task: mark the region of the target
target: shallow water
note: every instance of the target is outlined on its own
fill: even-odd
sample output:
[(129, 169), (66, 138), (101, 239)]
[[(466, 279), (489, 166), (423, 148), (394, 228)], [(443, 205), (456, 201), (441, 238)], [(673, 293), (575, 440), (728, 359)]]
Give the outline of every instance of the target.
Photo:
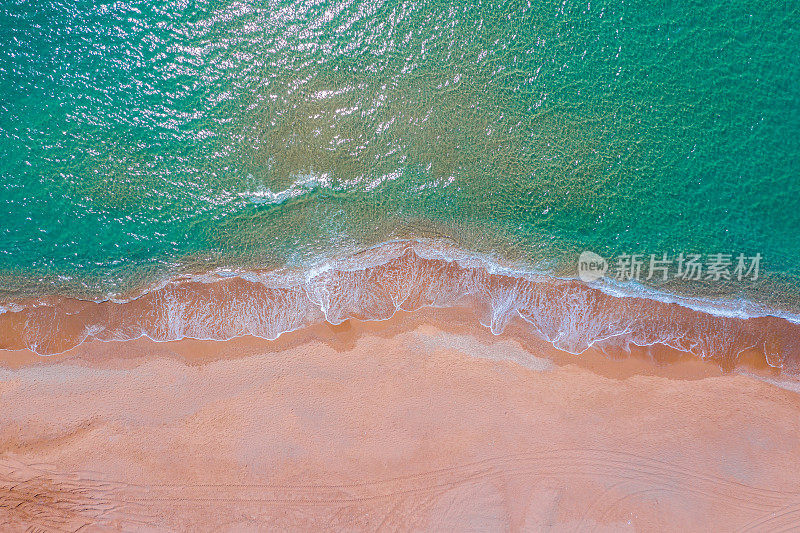
[[(609, 258), (625, 253), (763, 254), (764, 260), (758, 280), (644, 283), (660, 292), (721, 301), (720, 309), (738, 305), (781, 316), (800, 312), (800, 162), (799, 9), (790, 3), (774, 6), (747, 2), (675, 3), (665, 7), (587, 2), (481, 2), (468, 6), (451, 2), (174, 2), (162, 7), (141, 1), (106, 3), (15, 0), (0, 5), (4, 41), (0, 55), (0, 297), (8, 303), (54, 294), (97, 300), (138, 291), (160, 281), (221, 268), (256, 271), (284, 269), (300, 273), (390, 240), (430, 238), (529, 272), (572, 278), (579, 252), (589, 249)], [(631, 295), (643, 287), (622, 285)]]
[(611, 356), (630, 354), (634, 348), (658, 344), (719, 362), (723, 367), (732, 368), (740, 361), (742, 354), (793, 374), (800, 372), (800, 321), (773, 316), (747, 315), (747, 309), (724, 309), (695, 300), (664, 301), (648, 297), (616, 296), (605, 287), (590, 287), (577, 280), (563, 280), (517, 272), (483, 259), (426, 243), (405, 241), (387, 244), (307, 272), (219, 272), (173, 279), (122, 300), (91, 302), (61, 297), (49, 297), (11, 306), (0, 317), (0, 326), (5, 336), (0, 349), (29, 349), (40, 354), (62, 353), (87, 341), (122, 341), (146, 337), (160, 342), (184, 339), (226, 340), (249, 335), (274, 340), (282, 334), (320, 323), (340, 324), (351, 318), (372, 321), (389, 319), (398, 311), (415, 311), (425, 307), (469, 307), (478, 312), (482, 324), (499, 336), (511, 322), (518, 321), (560, 350), (579, 355), (592, 346)]

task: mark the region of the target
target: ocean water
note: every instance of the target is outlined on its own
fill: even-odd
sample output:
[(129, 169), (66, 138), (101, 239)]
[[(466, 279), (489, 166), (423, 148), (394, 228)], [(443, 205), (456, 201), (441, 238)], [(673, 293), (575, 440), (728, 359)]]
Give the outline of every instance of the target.
[[(86, 338), (274, 336), (306, 322), (283, 297), (310, 301), (327, 318), (382, 316), (404, 305), (403, 286), (427, 291), (421, 306), (455, 301), (460, 296), (481, 294), (490, 305), (487, 326), (515, 313), (574, 353), (599, 340), (626, 336), (638, 344), (669, 342), (690, 352), (705, 337), (740, 339), (725, 346), (698, 349), (729, 354), (766, 341), (747, 316), (781, 316), (794, 323), (800, 311), (800, 6), (790, 2), (4, 1), (0, 4), (0, 296), (10, 331), (2, 345), (30, 347), (78, 301), (129, 301), (162, 290), (161, 310), (142, 320), (100, 321), (95, 310), (62, 331), (74, 343)], [(575, 296), (576, 259), (586, 249), (611, 259), (621, 254), (762, 254), (757, 280), (607, 282), (593, 288), (617, 298), (598, 310)], [(217, 336), (208, 311), (192, 316), (174, 309), (226, 300), (220, 294), (203, 292), (202, 303), (164, 288), (182, 283), (216, 283), (234, 274), (244, 283), (293, 292), (267, 298), (270, 310), (245, 301), (253, 286), (230, 301), (228, 321), (251, 324)], [(537, 288), (514, 286), (522, 281), (465, 281), (454, 272), (448, 289), (421, 276), (432, 256), (448, 259), (436, 268), (545, 277), (568, 290), (536, 302), (517, 300)], [(348, 273), (362, 268), (352, 259), (379, 256), (401, 269), (391, 275), (344, 283), (325, 274), (338, 260)], [(614, 314), (646, 295), (660, 311), (656, 322), (635, 323)], [(667, 319), (676, 302), (711, 316), (708, 331), (689, 325), (706, 319)], [(795, 339), (772, 352), (800, 350), (797, 332), (769, 335)], [(23, 309), (62, 306), (43, 312), (35, 328)]]

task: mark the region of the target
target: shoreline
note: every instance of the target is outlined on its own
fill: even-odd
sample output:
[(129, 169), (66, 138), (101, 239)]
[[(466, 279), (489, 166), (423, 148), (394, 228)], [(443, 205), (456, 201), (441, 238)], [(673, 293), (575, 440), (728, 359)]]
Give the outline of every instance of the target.
[(87, 341), (60, 353), (43, 356), (29, 349), (0, 349), (0, 369), (18, 370), (22, 368), (74, 362), (101, 366), (126, 359), (119, 354), (141, 353), (160, 358), (167, 357), (188, 365), (202, 365), (218, 361), (300, 349), (305, 345), (319, 343), (338, 352), (350, 350), (363, 336), (374, 336), (387, 339), (420, 327), (429, 326), (453, 336), (465, 331), (485, 345), (513, 342), (528, 354), (538, 354), (555, 366), (574, 365), (602, 375), (616, 376), (651, 375), (676, 379), (698, 379), (729, 374), (735, 371), (771, 379), (786, 377), (780, 369), (770, 366), (754, 351), (746, 352), (735, 368), (724, 368), (716, 360), (704, 360), (665, 345), (633, 346), (627, 351), (606, 352), (593, 346), (579, 354), (573, 354), (559, 349), (541, 338), (520, 319), (511, 321), (502, 333), (496, 334), (481, 324), (479, 312), (473, 305), (443, 308), (424, 308), (413, 311), (399, 310), (386, 320), (362, 320), (350, 318), (339, 324), (324, 322), (312, 324), (283, 334), (275, 339), (266, 339), (250, 335), (221, 340), (188, 338), (160, 341), (145, 337), (127, 340)]
[(0, 437), (0, 525), (21, 526), (201, 529), (292, 528), (341, 529), (598, 528), (658, 530), (668, 526), (697, 531), (712, 527), (737, 528), (753, 523), (775, 528), (791, 523), (791, 512), (800, 502), (800, 473), (784, 467), (800, 458), (800, 395), (765, 382), (782, 378), (776, 368), (747, 366), (748, 375), (721, 371), (719, 365), (672, 350), (652, 348), (614, 359), (594, 349), (577, 356), (556, 349), (516, 322), (498, 336), (476, 324), (474, 308), (402, 310), (387, 321), (314, 325), (267, 342), (263, 339), (90, 342), (59, 356), (43, 357), (24, 351), (0, 351), (0, 398), (6, 406)]
[[(127, 304), (170, 286), (185, 284), (205, 284), (236, 280), (255, 282), (270, 288), (288, 289), (301, 287), (316, 277), (329, 271), (358, 272), (382, 266), (405, 255), (409, 252), (424, 260), (442, 260), (465, 269), (481, 269), (490, 274), (507, 276), (516, 279), (537, 282), (566, 283), (580, 283), (579, 278), (559, 276), (552, 273), (518, 266), (511, 263), (505, 264), (489, 254), (466, 250), (445, 241), (406, 238), (386, 241), (343, 255), (332, 257), (301, 269), (281, 268), (268, 269), (264, 268), (243, 269), (219, 266), (202, 271), (178, 273), (119, 293), (108, 293), (101, 297), (78, 296), (71, 293), (46, 293), (33, 297), (0, 300), (0, 313), (17, 312), (36, 307), (57, 305), (61, 301), (101, 304)], [(663, 304), (674, 304), (689, 310), (721, 318), (750, 319), (757, 318), (780, 319), (793, 324), (800, 324), (800, 311), (792, 312), (785, 309), (769, 307), (762, 302), (746, 299), (713, 298), (666, 291), (634, 281), (620, 282), (612, 278), (602, 278), (584, 286), (598, 290), (605, 295), (622, 299), (639, 298)]]
[(769, 365), (791, 373), (800, 370), (800, 324), (775, 316), (745, 318), (710, 314), (681, 304), (640, 296), (620, 296), (579, 281), (535, 276), (516, 277), (475, 257), (458, 257), (433, 247), (422, 251), (409, 242), (396, 242), (304, 274), (302, 281), (294, 274), (255, 273), (224, 276), (218, 274), (176, 279), (159, 285), (130, 300), (94, 302), (60, 297), (43, 298), (31, 306), (17, 306), (0, 314), (0, 327), (5, 333), (0, 349), (29, 349), (43, 355), (62, 353), (91, 340), (118, 341), (148, 338), (159, 342), (184, 339), (223, 340), (250, 336), (274, 340), (290, 332), (323, 323), (339, 324), (349, 319), (383, 321), (400, 311), (471, 306), (477, 310), (477, 322), (499, 335), (511, 322), (523, 320), (537, 335), (559, 349), (577, 355), (595, 347), (611, 355), (653, 345), (663, 345), (705, 359), (714, 359), (730, 370), (741, 360), (752, 361), (754, 351)]

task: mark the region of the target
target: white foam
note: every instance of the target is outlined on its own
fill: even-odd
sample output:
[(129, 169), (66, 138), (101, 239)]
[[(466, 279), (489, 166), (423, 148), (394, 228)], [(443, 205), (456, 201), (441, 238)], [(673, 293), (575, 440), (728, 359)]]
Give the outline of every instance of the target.
[[(719, 354), (735, 356), (754, 344), (737, 339), (724, 319), (746, 320), (753, 317), (780, 316), (776, 312), (760, 313), (758, 305), (742, 300), (716, 302), (661, 293), (639, 284), (620, 284), (608, 280), (587, 285), (575, 279), (559, 279), (501, 264), (487, 255), (474, 254), (445, 243), (422, 240), (394, 240), (342, 258), (328, 258), (301, 270), (254, 271), (223, 269), (159, 281), (128, 298), (108, 298), (109, 303), (126, 304), (155, 292), (157, 299), (147, 303), (153, 323), (85, 324), (77, 342), (92, 339), (107, 341), (145, 337), (162, 341), (190, 338), (206, 340), (225, 340), (246, 335), (276, 340), (281, 334), (324, 320), (336, 325), (354, 316), (375, 320), (386, 320), (403, 308), (454, 306), (468, 296), (486, 305), (485, 319), (480, 322), (499, 336), (510, 321), (520, 316), (544, 338), (558, 348), (577, 355), (595, 344), (610, 343), (647, 346), (659, 343), (703, 357)], [(186, 283), (223, 284), (237, 278), (264, 288), (233, 297), (222, 306), (209, 302), (185, 301), (174, 291)], [(647, 300), (678, 305), (708, 317), (711, 330), (687, 333), (667, 317), (648, 314), (638, 302)], [(409, 253), (412, 261), (398, 272), (387, 271), (397, 279), (371, 280), (371, 269), (387, 265)], [(50, 318), (43, 316), (41, 326), (32, 321), (26, 335), (30, 349), (39, 352), (48, 352), (39, 335)], [(5, 304), (3, 313), (50, 305), (40, 300), (23, 305)], [(618, 306), (598, 299), (588, 286), (620, 301)], [(457, 265), (459, 270), (442, 273), (431, 261)], [(792, 323), (800, 323), (800, 317), (793, 315)], [(392, 290), (381, 284), (389, 282)]]

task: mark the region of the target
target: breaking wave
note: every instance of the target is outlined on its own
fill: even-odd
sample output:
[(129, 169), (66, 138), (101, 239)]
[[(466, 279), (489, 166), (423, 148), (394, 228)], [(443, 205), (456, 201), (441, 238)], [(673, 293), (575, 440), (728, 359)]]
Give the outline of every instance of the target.
[(89, 340), (118, 341), (147, 337), (157, 341), (188, 339), (225, 340), (248, 335), (269, 339), (322, 321), (339, 324), (350, 318), (362, 320), (385, 320), (399, 310), (412, 311), (425, 307), (474, 306), (491, 332), (500, 335), (511, 320), (521, 320), (556, 348), (578, 355), (592, 346), (606, 351), (661, 344), (707, 359), (735, 363), (743, 352), (756, 349), (770, 366), (794, 371), (800, 361), (800, 324), (791, 316), (759, 316), (741, 306), (684, 300), (677, 297), (625, 293), (622, 288), (609, 285), (591, 286), (574, 279), (561, 279), (505, 268), (494, 262), (456, 249), (415, 241), (385, 243), (341, 260), (331, 261), (304, 272), (240, 272), (220, 271), (171, 279), (129, 298), (94, 302), (56, 296), (4, 305), (0, 314), (0, 349), (29, 349), (43, 356), (63, 352)]

